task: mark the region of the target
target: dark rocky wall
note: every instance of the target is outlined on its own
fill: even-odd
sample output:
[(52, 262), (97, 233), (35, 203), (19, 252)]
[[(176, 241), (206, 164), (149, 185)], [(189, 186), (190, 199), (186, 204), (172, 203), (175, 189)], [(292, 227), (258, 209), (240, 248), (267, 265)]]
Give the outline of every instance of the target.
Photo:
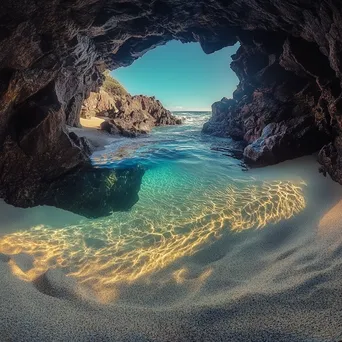
[[(246, 139), (250, 145), (245, 151), (246, 157), (256, 162), (274, 162), (305, 153), (330, 143), (319, 156), (327, 171), (337, 180), (342, 182), (339, 171), (342, 161), (341, 136), (342, 25), (341, 0), (194, 0), (3, 0), (0, 4), (0, 144), (1, 148), (0, 167), (0, 195), (12, 203), (23, 205), (34, 204), (39, 185), (44, 181), (51, 181), (87, 162), (89, 153), (82, 142), (69, 136), (65, 124), (78, 125), (79, 112), (83, 99), (102, 84), (102, 71), (128, 65), (150, 49), (175, 38), (183, 42), (198, 41), (205, 52), (210, 53), (239, 41), (241, 45), (232, 66), (241, 80), (233, 101), (224, 101), (213, 108), (220, 107), (217, 115), (225, 117), (223, 134)], [(308, 140), (315, 142), (312, 147)]]
[(204, 132), (220, 136), (228, 136), (238, 140), (244, 140), (248, 145), (244, 151), (244, 158), (251, 163), (265, 165), (271, 164), (317, 151), (331, 139), (334, 134), (331, 119), (337, 114), (334, 107), (328, 108), (327, 104), (335, 102), (341, 93), (339, 81), (330, 67), (328, 61), (314, 44), (306, 42), (294, 37), (266, 34), (262, 32), (255, 32), (252, 37), (241, 39), (241, 46), (233, 58), (231, 66), (241, 81), (233, 95), (233, 99), (223, 99), (213, 105), (213, 115), (210, 121), (203, 127)]

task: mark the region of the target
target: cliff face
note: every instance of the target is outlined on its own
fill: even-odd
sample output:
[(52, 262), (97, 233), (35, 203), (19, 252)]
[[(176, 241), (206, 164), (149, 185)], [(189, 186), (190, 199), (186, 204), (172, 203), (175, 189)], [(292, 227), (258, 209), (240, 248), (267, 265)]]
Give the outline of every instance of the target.
[[(65, 125), (77, 125), (82, 102), (93, 91), (98, 91), (103, 81), (102, 71), (128, 65), (147, 51), (172, 39), (177, 39), (183, 42), (199, 42), (205, 52), (210, 53), (239, 41), (241, 46), (232, 65), (241, 81), (233, 100), (215, 105), (218, 109), (206, 131), (216, 132), (215, 126), (221, 120), (224, 126), (219, 134), (230, 135), (245, 139), (251, 144), (245, 151), (245, 157), (257, 162), (275, 162), (311, 151), (322, 146), (320, 160), (324, 167), (336, 180), (341, 182), (342, 149), (341, 92), (342, 68), (342, 24), (340, 0), (237, 0), (233, 1), (213, 0), (159, 0), (153, 1), (131, 0), (78, 0), (34, 1), (2, 0), (0, 6), (0, 150), (0, 195), (12, 203), (24, 205), (35, 202), (37, 184), (52, 182), (86, 162), (89, 154), (85, 142), (70, 136)], [(216, 117), (225, 115), (228, 119), (223, 121)], [(312, 147), (308, 140), (315, 142)]]
[(229, 136), (239, 140), (244, 140), (248, 145), (244, 151), (244, 157), (248, 162), (266, 165), (271, 164), (317, 151), (331, 139), (334, 134), (334, 125), (332, 121), (338, 114), (337, 103), (341, 97), (340, 83), (325, 57), (314, 44), (291, 37), (272, 37), (268, 34), (258, 32), (252, 37), (242, 41), (242, 45), (233, 57), (231, 67), (236, 73), (241, 81), (233, 95), (233, 99), (223, 99), (213, 105), (213, 115), (210, 121), (203, 127), (204, 132), (220, 136)]
[(150, 132), (152, 128), (156, 126), (181, 124), (181, 120), (172, 115), (172, 113), (164, 108), (160, 101), (154, 98), (141, 95), (133, 96), (127, 93), (123, 94), (112, 94), (101, 88), (98, 93), (91, 93), (82, 105), (81, 116), (86, 118), (93, 116), (104, 116), (109, 118), (109, 121), (104, 122), (101, 126), (102, 129), (114, 134), (120, 134), (126, 136), (135, 136), (139, 134), (144, 134)]

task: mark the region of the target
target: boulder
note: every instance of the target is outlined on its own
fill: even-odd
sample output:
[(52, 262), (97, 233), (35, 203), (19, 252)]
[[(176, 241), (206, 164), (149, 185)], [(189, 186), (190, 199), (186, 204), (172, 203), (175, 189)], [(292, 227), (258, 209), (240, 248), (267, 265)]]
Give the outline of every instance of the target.
[(101, 128), (111, 134), (119, 134), (128, 137), (135, 137), (141, 134), (149, 133), (153, 127), (167, 125), (177, 125), (182, 123), (182, 120), (172, 115), (172, 113), (163, 107), (160, 101), (156, 100), (155, 97), (151, 97), (140, 95), (136, 96), (132, 96), (115, 80), (107, 73), (105, 75), (105, 82), (98, 93), (92, 92), (88, 98), (84, 102), (82, 107), (81, 116), (87, 118), (95, 115), (108, 118), (109, 120), (101, 125)]
[(111, 122), (106, 120), (100, 124), (100, 129), (105, 131), (111, 134), (116, 135), (114, 134), (119, 134), (120, 132), (116, 125)]
[(276, 123), (271, 123), (264, 127), (261, 137), (246, 147), (243, 154), (246, 161), (251, 164), (260, 166), (274, 164), (286, 159), (289, 159), (309, 154), (318, 150), (323, 142), (328, 140), (324, 132), (319, 131), (315, 124), (312, 116), (306, 116)]

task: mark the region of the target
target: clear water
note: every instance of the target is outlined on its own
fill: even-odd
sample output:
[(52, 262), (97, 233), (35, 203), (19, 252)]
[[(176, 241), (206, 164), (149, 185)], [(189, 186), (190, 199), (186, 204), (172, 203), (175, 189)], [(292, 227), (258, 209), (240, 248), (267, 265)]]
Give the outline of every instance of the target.
[[(150, 279), (228, 234), (245, 233), (250, 230), (261, 229), (301, 214), (307, 206), (307, 178), (302, 176), (303, 169), (286, 164), (272, 168), (258, 169), (247, 171), (240, 161), (228, 156), (232, 141), (203, 135), (201, 131), (204, 122), (209, 119), (210, 113), (176, 113), (184, 119), (184, 125), (157, 128), (148, 136), (132, 140), (121, 139), (94, 154), (91, 161), (98, 167), (108, 167), (112, 168), (139, 164), (144, 166), (146, 170), (139, 195), (140, 200), (129, 212), (113, 213), (110, 217), (94, 220), (85, 220), (50, 208), (33, 209), (36, 215), (30, 227), (27, 218), (23, 220), (25, 228), (3, 236), (0, 242), (0, 252), (10, 254), (23, 253), (35, 256), (34, 266), (26, 273), (14, 265), (12, 271), (25, 280), (31, 280), (50, 268), (60, 268), (92, 288), (100, 300), (107, 302), (115, 297), (114, 287), (120, 284)], [(50, 219), (59, 216), (58, 221)], [(309, 165), (306, 159), (303, 165)], [(48, 210), (48, 215), (41, 215)]]

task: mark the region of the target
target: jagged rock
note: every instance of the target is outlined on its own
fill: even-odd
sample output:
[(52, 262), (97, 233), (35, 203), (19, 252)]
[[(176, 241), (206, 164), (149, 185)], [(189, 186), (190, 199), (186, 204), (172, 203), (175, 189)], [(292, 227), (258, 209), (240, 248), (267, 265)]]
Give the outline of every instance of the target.
[(233, 99), (222, 98), (222, 100), (217, 102), (212, 105), (212, 115), (211, 120), (204, 124), (203, 129), (204, 133), (216, 136), (225, 137), (230, 137), (237, 140), (242, 140), (243, 134), (243, 129), (241, 124), (240, 119), (236, 114), (235, 110), (237, 102)]
[(311, 116), (306, 116), (304, 117), (296, 118), (278, 123), (271, 123), (264, 127), (260, 138), (259, 138), (244, 149), (244, 156), (247, 161), (253, 164), (264, 165), (268, 165), (276, 163), (286, 159), (290, 159), (299, 156), (305, 155), (317, 150), (321, 147), (322, 142), (324, 138), (314, 123), (314, 118)]
[(113, 124), (109, 121), (105, 121), (100, 124), (100, 129), (105, 131), (111, 134), (118, 134), (120, 133), (118, 128)]
[[(310, 43), (302, 42), (295, 38), (283, 37), (275, 37), (269, 34), (258, 32), (251, 39), (241, 38), (242, 45), (233, 59), (231, 66), (241, 80), (234, 94), (234, 99), (224, 99), (213, 105), (213, 115), (210, 121), (203, 127), (203, 132), (223, 136), (229, 136), (235, 139), (245, 141), (248, 145), (243, 152), (246, 161), (253, 164), (268, 165), (315, 152), (324, 146), (331, 139), (332, 131), (329, 110), (325, 104), (332, 102), (334, 97), (332, 83), (322, 93), (322, 84), (327, 84), (323, 77), (334, 80), (334, 75), (320, 51)], [(309, 61), (306, 70), (304, 57), (306, 52), (310, 52), (310, 56), (315, 62)]]
[(123, 136), (132, 138), (136, 137), (140, 134), (146, 134), (148, 130), (145, 130), (141, 129), (141, 125), (138, 129), (134, 125), (133, 127), (131, 122), (126, 123), (126, 127), (122, 126), (122, 123), (118, 120), (113, 120), (114, 119), (107, 121), (103, 122), (100, 126), (101, 130), (104, 130), (111, 134), (118, 134)]
[[(115, 97), (107, 92), (101, 88), (99, 93), (91, 92), (89, 97), (83, 102), (81, 113), (81, 117), (86, 118), (90, 118), (96, 116), (101, 116), (108, 117), (110, 111), (116, 110), (115, 103)], [(122, 95), (117, 98), (123, 97), (127, 95)]]
[[(114, 211), (127, 210), (137, 202), (143, 172), (140, 168), (123, 170), (93, 169), (87, 160), (93, 148), (85, 138), (78, 137), (75, 133), (57, 129), (51, 124), (56, 122), (48, 118), (55, 114), (51, 113), (44, 122), (36, 128), (30, 131), (20, 141), (20, 146), (10, 137), (6, 139), (2, 152), (3, 161), (2, 168), (0, 194), (5, 201), (23, 207), (30, 207), (38, 205), (52, 205), (88, 217), (97, 217), (109, 215)], [(118, 179), (116, 183), (109, 187), (108, 179), (114, 178)], [(43, 164), (44, 170), (39, 169)]]
[[(220, 129), (219, 135), (229, 135), (253, 143), (261, 137), (264, 128), (271, 123), (289, 125), (289, 120), (311, 115), (323, 137), (317, 144), (324, 145), (327, 137), (331, 143), (342, 135), (342, 100), (341, 91), (342, 69), (342, 20), (340, 0), (319, 1), (249, 0), (226, 1), (216, 0), (191, 0), (187, 1), (165, 0), (152, 1), (134, 0), (123, 1), (107, 0), (34, 1), (2, 0), (0, 6), (1, 19), (0, 24), (0, 195), (13, 204), (25, 206), (34, 204), (48, 181), (61, 177), (82, 166), (89, 158), (88, 152), (69, 138), (66, 125), (78, 126), (81, 103), (93, 92), (98, 91), (104, 79), (103, 71), (129, 65), (147, 51), (172, 39), (177, 39), (183, 42), (199, 42), (207, 54), (240, 41), (241, 46), (231, 66), (241, 80), (233, 99), (238, 103), (226, 110), (227, 122), (222, 121), (227, 130)], [(339, 173), (339, 163), (330, 163), (329, 158), (319, 158), (336, 180), (342, 183)], [(214, 119), (206, 128), (216, 134)], [(339, 161), (342, 151), (335, 148), (334, 153)], [(321, 154), (325, 155), (332, 145), (328, 145)], [(278, 161), (286, 158), (278, 155)]]
[(330, 143), (322, 148), (318, 156), (318, 160), (323, 165), (320, 171), (324, 174), (329, 173), (332, 179), (340, 183), (342, 179), (342, 137), (338, 136), (335, 141)]
[(84, 103), (82, 109), (81, 116), (87, 118), (94, 116), (98, 116), (111, 118), (110, 123), (103, 123), (101, 126), (102, 129), (112, 134), (120, 134), (124, 136), (132, 137), (150, 132), (152, 128), (156, 126), (182, 124), (181, 119), (174, 117), (171, 112), (164, 108), (160, 101), (156, 100), (155, 97), (149, 97), (141, 95), (133, 96), (127, 93), (113, 94), (102, 88), (99, 93), (91, 93), (88, 99)]

